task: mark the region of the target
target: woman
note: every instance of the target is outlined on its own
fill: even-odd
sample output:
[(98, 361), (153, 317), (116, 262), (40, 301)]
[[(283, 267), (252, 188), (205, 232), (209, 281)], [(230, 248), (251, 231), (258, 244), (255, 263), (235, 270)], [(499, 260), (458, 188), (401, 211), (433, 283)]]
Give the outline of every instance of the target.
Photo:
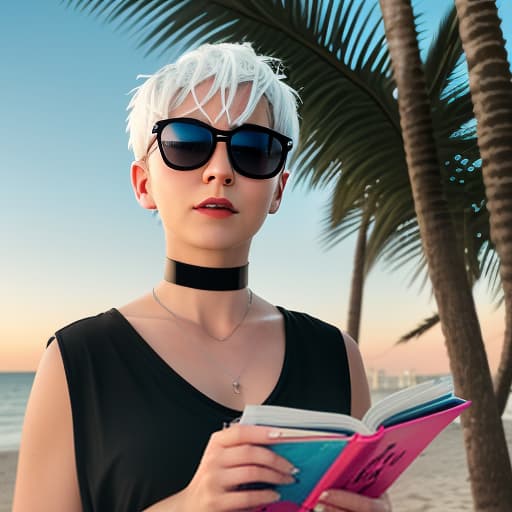
[[(292, 484), (298, 469), (263, 446), (279, 432), (265, 427), (233, 425), (223, 428), (237, 418), (247, 403), (264, 403), (347, 413), (361, 417), (370, 405), (367, 381), (356, 343), (336, 328), (310, 316), (277, 307), (252, 293), (247, 285), (249, 252), (252, 239), (269, 213), (277, 212), (289, 174), (284, 165), (298, 134), (296, 95), (272, 69), (273, 60), (256, 55), (249, 44), (204, 45), (148, 78), (136, 92), (129, 105), (128, 129), (135, 158), (131, 168), (131, 180), (136, 199), (143, 208), (159, 211), (165, 235), (166, 259), (164, 278), (149, 293), (129, 303), (64, 327), (50, 340), (35, 377), (23, 428), (13, 511), (181, 511), (208, 512), (250, 510), (278, 500), (275, 490), (244, 485), (253, 482)], [(389, 511), (388, 499), (372, 499), (333, 489), (317, 504), (317, 511)]]

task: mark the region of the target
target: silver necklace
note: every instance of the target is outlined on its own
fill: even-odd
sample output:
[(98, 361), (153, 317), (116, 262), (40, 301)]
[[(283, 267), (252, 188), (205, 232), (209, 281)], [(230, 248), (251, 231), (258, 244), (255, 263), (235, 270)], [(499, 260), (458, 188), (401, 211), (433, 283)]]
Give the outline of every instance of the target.
[(220, 338), (214, 336), (205, 329), (199, 324), (182, 316), (178, 315), (161, 302), (161, 301), (157, 295), (154, 287), (152, 290), (153, 298), (159, 305), (176, 319), (182, 322), (187, 322), (192, 324), (198, 327), (209, 337), (219, 342), (223, 342), (232, 337), (244, 321), (248, 313), (251, 306), (253, 297), (252, 290), (248, 289), (249, 295), (246, 309), (240, 321), (239, 321), (228, 335)]
[[(248, 289), (249, 295), (247, 307), (241, 320), (227, 336), (220, 338), (214, 336), (207, 331), (199, 324), (178, 315), (162, 303), (156, 293), (155, 289), (153, 287), (152, 292), (154, 300), (166, 311), (170, 314), (178, 321), (191, 323), (201, 328), (207, 336), (219, 342), (223, 342), (230, 338), (238, 329), (242, 324), (247, 316), (251, 305), (253, 297), (252, 290)], [(232, 381), (231, 383), (232, 389), (235, 394), (241, 394), (241, 387), (240, 378), (251, 360), (249, 359), (236, 377), (215, 359), (216, 364), (222, 369), (224, 373), (231, 377)], [(199, 346), (200, 350), (211, 359), (214, 359), (211, 354), (208, 354), (203, 348)]]

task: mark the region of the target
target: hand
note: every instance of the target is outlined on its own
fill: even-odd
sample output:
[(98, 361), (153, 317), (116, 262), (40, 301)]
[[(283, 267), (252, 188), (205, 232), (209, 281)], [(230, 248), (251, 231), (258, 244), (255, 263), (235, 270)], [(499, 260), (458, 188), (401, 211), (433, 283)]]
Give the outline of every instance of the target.
[(314, 512), (391, 512), (391, 504), (388, 496), (385, 494), (379, 498), (370, 498), (344, 490), (330, 489), (320, 496), (318, 503), (314, 508)]
[(254, 483), (283, 484), (292, 483), (296, 480), (292, 476), (294, 468), (287, 460), (279, 456), (263, 445), (267, 444), (278, 435), (277, 430), (266, 427), (243, 425), (234, 425), (212, 435), (195, 474), (189, 484), (180, 494), (180, 510), (199, 512), (225, 512), (249, 510), (277, 501), (279, 497), (278, 493), (271, 489), (239, 489), (246, 484)]

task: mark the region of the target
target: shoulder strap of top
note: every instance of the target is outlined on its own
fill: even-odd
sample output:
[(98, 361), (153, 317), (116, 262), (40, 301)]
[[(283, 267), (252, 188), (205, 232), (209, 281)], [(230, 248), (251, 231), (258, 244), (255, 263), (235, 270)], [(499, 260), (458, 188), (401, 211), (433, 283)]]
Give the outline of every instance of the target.
[[(291, 311), (279, 306), (279, 311), (285, 316), (290, 338), (293, 343), (293, 359), (289, 364), (294, 380), (293, 387), (309, 399), (300, 407), (350, 414), (351, 410), (351, 387), (349, 363), (343, 336), (340, 330), (335, 326), (303, 312)], [(295, 398), (298, 403), (302, 400), (298, 392)]]

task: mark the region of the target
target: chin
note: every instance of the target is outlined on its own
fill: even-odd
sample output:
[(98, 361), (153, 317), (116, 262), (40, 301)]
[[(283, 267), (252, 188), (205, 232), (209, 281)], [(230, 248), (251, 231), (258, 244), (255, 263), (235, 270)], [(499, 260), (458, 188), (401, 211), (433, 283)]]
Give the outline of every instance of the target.
[(248, 250), (250, 246), (250, 240), (245, 240), (223, 239), (219, 237), (212, 239), (207, 238), (203, 238), (200, 242), (199, 240), (198, 243), (194, 244), (197, 249), (220, 253), (243, 252)]

